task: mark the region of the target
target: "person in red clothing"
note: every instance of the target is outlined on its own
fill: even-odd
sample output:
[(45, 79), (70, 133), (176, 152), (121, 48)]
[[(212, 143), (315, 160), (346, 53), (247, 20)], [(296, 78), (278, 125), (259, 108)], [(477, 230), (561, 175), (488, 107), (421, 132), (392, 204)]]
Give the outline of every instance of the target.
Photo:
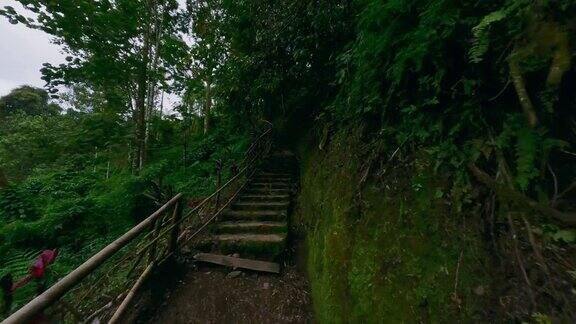
[(14, 292), (18, 289), (24, 286), (34, 279), (37, 283), (37, 295), (39, 295), (46, 290), (46, 283), (45, 279), (48, 266), (54, 262), (59, 252), (55, 249), (53, 250), (44, 250), (33, 262), (29, 270), (29, 274), (15, 283), (13, 282), (13, 278), (11, 274), (7, 274), (0, 279), (0, 285), (3, 292), (4, 302), (4, 307), (3, 311), (6, 315), (10, 310), (12, 305)]
[(54, 262), (59, 252), (55, 249), (53, 250), (46, 250), (41, 253), (33, 263), (30, 269), (30, 275), (37, 283), (37, 295), (41, 294), (46, 288), (46, 282), (45, 277), (48, 266)]

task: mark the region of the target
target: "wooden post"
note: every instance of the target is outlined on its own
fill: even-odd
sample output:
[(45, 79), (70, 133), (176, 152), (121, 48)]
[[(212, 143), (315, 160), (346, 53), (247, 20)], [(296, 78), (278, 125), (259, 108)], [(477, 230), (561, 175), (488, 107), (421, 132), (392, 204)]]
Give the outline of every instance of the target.
[[(154, 224), (151, 229), (152, 233), (152, 237), (149, 239), (153, 240), (157, 238), (159, 234), (160, 230), (160, 226), (162, 222), (162, 217), (159, 217), (154, 223)], [(156, 260), (157, 245), (158, 241), (156, 241), (150, 246), (149, 253), (149, 263), (151, 264), (155, 262)]]
[[(217, 181), (216, 190), (219, 190), (221, 185), (221, 180), (223, 164), (222, 160), (218, 160), (217, 162), (216, 160), (217, 177)], [(216, 198), (216, 203), (215, 210), (217, 210), (219, 209), (220, 197), (220, 191), (218, 191)]]
[(182, 206), (182, 202), (181, 200), (175, 205), (172, 218), (173, 226), (174, 226), (171, 232), (171, 235), (169, 243), (169, 252), (176, 254), (178, 250), (178, 239), (180, 232), (180, 222), (182, 218), (182, 213), (183, 209)]
[(108, 323), (113, 324), (119, 323), (121, 318), (124, 314), (131, 302), (135, 296), (138, 289), (143, 285), (145, 281), (151, 273), (153, 269), (153, 264), (149, 264), (140, 277), (138, 278), (136, 282), (132, 287)]
[(52, 305), (59, 299), (73, 288), (87, 276), (100, 266), (117, 252), (128, 244), (135, 238), (149, 228), (154, 222), (158, 218), (181, 198), (183, 194), (178, 194), (158, 210), (93, 256), (41, 294), (15, 312), (2, 322), (4, 324), (13, 324), (26, 323), (34, 320), (37, 314)]

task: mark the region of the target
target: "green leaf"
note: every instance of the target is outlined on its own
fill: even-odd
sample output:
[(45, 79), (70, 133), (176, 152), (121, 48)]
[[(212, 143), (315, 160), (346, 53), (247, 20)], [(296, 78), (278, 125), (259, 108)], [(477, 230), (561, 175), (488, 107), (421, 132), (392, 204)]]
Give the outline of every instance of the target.
[(568, 229), (566, 230), (560, 230), (552, 235), (552, 237), (555, 241), (559, 241), (567, 243), (575, 243), (576, 241), (576, 230)]

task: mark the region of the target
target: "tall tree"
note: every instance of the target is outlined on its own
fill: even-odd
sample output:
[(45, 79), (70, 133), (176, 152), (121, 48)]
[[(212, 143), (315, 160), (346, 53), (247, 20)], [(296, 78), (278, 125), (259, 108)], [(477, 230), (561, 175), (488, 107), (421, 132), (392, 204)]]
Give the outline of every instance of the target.
[(85, 83), (90, 87), (104, 92), (108, 109), (123, 115), (131, 115), (135, 126), (134, 139), (135, 148), (133, 165), (138, 169), (142, 167), (146, 160), (148, 127), (147, 122), (152, 111), (159, 84), (168, 84), (166, 71), (170, 69), (166, 65), (176, 61), (174, 55), (183, 51), (168, 50), (186, 46), (180, 37), (178, 1), (174, 0), (65, 0), (61, 1), (17, 0), (28, 10), (36, 14), (35, 20), (25, 16), (10, 6), (0, 10), (0, 15), (5, 15), (12, 23), (22, 23), (31, 28), (43, 30), (54, 37), (54, 42), (61, 44), (68, 55), (66, 64), (55, 66), (46, 63), (42, 71), (51, 91), (56, 94), (58, 86), (76, 83)]
[(202, 0), (200, 1), (188, 1), (188, 9), (191, 15), (193, 44), (191, 48), (191, 56), (193, 59), (190, 66), (192, 77), (187, 87), (187, 91), (192, 93), (203, 94), (202, 99), (197, 98), (203, 101), (202, 109), (202, 113), (204, 120), (204, 133), (208, 132), (210, 128), (210, 120), (214, 103), (214, 97), (215, 89), (218, 85), (218, 77), (228, 55), (229, 45), (225, 36), (222, 22), (225, 18), (225, 12), (222, 6), (221, 0)]
[(18, 113), (23, 113), (27, 115), (54, 115), (60, 113), (60, 108), (57, 104), (49, 102), (49, 95), (45, 90), (28, 86), (23, 86), (12, 90), (8, 95), (0, 98), (0, 117), (4, 117)]

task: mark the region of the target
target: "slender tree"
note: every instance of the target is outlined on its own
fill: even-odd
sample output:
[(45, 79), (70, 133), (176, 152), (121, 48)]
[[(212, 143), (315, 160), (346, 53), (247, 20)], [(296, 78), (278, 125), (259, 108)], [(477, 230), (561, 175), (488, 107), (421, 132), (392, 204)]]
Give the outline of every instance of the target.
[(133, 165), (138, 169), (142, 168), (146, 160), (147, 150), (148, 122), (154, 108), (156, 95), (160, 84), (166, 85), (169, 81), (165, 71), (169, 70), (168, 66), (177, 60), (174, 56), (185, 51), (175, 49), (187, 47), (179, 35), (181, 29), (177, 0), (108, 0), (104, 1), (84, 0), (43, 1), (39, 0), (17, 0), (28, 10), (35, 14), (36, 18), (28, 18), (10, 6), (0, 10), (0, 15), (5, 15), (12, 23), (22, 23), (31, 28), (43, 30), (54, 37), (54, 42), (61, 44), (68, 55), (66, 64), (55, 66), (46, 63), (42, 71), (51, 91), (55, 97), (60, 85), (69, 85), (82, 82), (93, 88), (104, 90), (109, 109), (121, 115), (131, 114), (135, 125), (134, 134), (135, 151)]
[(228, 55), (229, 45), (225, 37), (222, 22), (226, 12), (223, 10), (221, 0), (203, 0), (201, 1), (188, 1), (188, 9), (191, 15), (193, 44), (191, 51), (191, 55), (194, 59), (190, 67), (193, 81), (188, 84), (188, 91), (199, 93), (203, 93), (202, 115), (204, 119), (204, 133), (210, 132), (210, 121), (214, 104), (214, 94), (218, 85), (215, 81), (218, 77)]

